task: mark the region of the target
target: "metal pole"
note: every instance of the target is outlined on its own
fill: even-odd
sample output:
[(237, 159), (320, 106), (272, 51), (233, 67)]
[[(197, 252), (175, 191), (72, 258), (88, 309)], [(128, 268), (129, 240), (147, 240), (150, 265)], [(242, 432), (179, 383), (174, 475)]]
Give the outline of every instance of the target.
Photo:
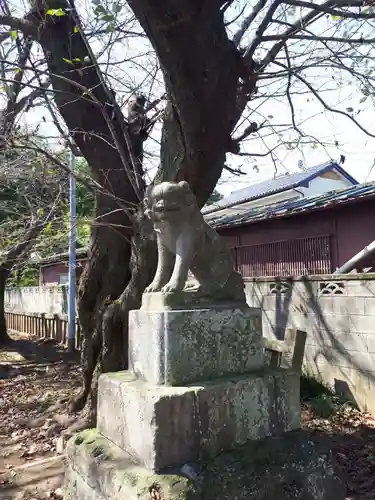
[(69, 257), (68, 280), (68, 352), (75, 352), (76, 315), (76, 188), (75, 167), (76, 159), (73, 150), (70, 151), (70, 171), (69, 208)]

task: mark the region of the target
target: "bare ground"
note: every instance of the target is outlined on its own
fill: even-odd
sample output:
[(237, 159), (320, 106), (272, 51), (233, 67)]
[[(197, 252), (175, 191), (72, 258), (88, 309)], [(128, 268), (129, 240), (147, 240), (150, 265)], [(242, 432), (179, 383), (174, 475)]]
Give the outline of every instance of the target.
[[(63, 347), (50, 340), (31, 339), (15, 334), (13, 343), (0, 350), (0, 499), (5, 500), (40, 500), (49, 498), (56, 499), (61, 498), (61, 487), (63, 479), (64, 465), (61, 453), (67, 436), (71, 433), (77, 420), (77, 416), (70, 416), (67, 410), (69, 399), (78, 390), (80, 383), (80, 373), (78, 357), (69, 355)], [(327, 419), (316, 416), (309, 403), (302, 405), (302, 422), (304, 427), (325, 435), (335, 453), (337, 461), (341, 466), (348, 488), (348, 500), (375, 500), (375, 420), (368, 415), (346, 406), (342, 407), (333, 417)]]

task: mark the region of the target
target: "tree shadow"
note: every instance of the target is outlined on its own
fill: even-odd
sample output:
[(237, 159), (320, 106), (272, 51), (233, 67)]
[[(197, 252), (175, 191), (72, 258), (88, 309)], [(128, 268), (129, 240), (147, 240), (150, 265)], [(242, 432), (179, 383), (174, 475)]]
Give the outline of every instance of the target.
[[(295, 289), (296, 281), (292, 278), (276, 278), (272, 284), (273, 290), (268, 292), (275, 296), (275, 305), (274, 318), (270, 317), (266, 310), (262, 313), (266, 315), (267, 323), (271, 326), (272, 334), (279, 339), (283, 340), (287, 329), (300, 320), (298, 328), (306, 331), (308, 339), (314, 337), (315, 341), (313, 358), (305, 359), (305, 366), (312, 367), (314, 372), (320, 373), (324, 365), (327, 370), (334, 367), (335, 372), (332, 381), (337, 392), (344, 395), (360, 407), (362, 406), (356, 393), (359, 383), (351, 384), (348, 375), (349, 370), (355, 376), (364, 377), (364, 385), (368, 385), (368, 391), (371, 384), (375, 384), (375, 367), (366, 366), (363, 359), (361, 363), (361, 354), (359, 350), (353, 354), (340, 339), (340, 335), (337, 335), (337, 329), (333, 331), (319, 301), (318, 289), (314, 285), (320, 282), (310, 280), (308, 276), (297, 282), (304, 285), (304, 294), (300, 296), (299, 304), (291, 297), (299, 291)], [(350, 325), (343, 322), (343, 332), (354, 337), (358, 334), (351, 332)], [(332, 300), (339, 300), (343, 298), (339, 295), (333, 295)], [(363, 351), (363, 358), (369, 353)], [(332, 281), (343, 281), (338, 278)], [(374, 334), (375, 332), (375, 317), (374, 319)], [(332, 312), (332, 317), (336, 316)], [(309, 322), (313, 321), (313, 326)]]

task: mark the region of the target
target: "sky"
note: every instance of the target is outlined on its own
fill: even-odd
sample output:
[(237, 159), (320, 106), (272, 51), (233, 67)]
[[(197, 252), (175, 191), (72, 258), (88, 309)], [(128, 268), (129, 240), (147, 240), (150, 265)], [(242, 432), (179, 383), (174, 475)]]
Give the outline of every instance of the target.
[[(375, 138), (368, 136), (363, 132), (346, 117), (325, 111), (319, 102), (308, 93), (293, 98), (296, 122), (302, 124), (304, 132), (332, 145), (323, 149), (310, 143), (298, 148), (289, 149), (282, 147), (277, 148), (274, 156), (257, 157), (228, 155), (227, 164), (232, 168), (240, 168), (244, 175), (236, 176), (224, 172), (216, 188), (225, 196), (252, 183), (261, 181), (286, 172), (292, 172), (299, 169), (299, 161), (306, 168), (331, 160), (338, 160), (341, 154), (347, 157), (343, 166), (358, 182), (375, 181)], [(364, 103), (359, 103), (363, 96), (358, 87), (347, 80), (337, 79), (333, 71), (328, 68), (308, 73), (309, 79), (331, 105), (344, 111), (350, 106), (353, 110), (353, 117), (359, 111), (358, 117), (366, 130), (375, 130), (374, 104), (371, 97)], [(147, 91), (150, 86), (147, 76), (153, 63), (152, 56), (137, 62), (138, 53), (148, 51), (147, 42), (131, 39), (126, 41), (126, 53), (128, 57), (134, 57), (134, 61), (126, 63), (126, 70), (120, 62), (124, 59), (124, 45), (119, 46), (110, 52), (105, 50), (98, 60), (105, 66), (106, 59), (110, 58), (112, 76), (116, 92), (121, 81), (123, 96), (129, 95), (128, 90), (135, 85)], [(276, 123), (290, 123), (291, 110), (286, 98), (274, 97), (278, 88), (278, 82), (270, 85), (266, 82), (260, 85), (260, 94), (268, 95), (263, 99), (254, 101), (256, 107), (251, 115), (251, 119), (261, 123), (265, 120), (270, 125)], [(256, 136), (250, 138), (242, 144), (242, 151), (247, 154), (262, 153), (276, 146), (281, 137), (284, 142), (296, 140), (296, 133), (287, 131), (282, 134), (269, 134), (260, 138)], [(57, 134), (47, 112), (42, 107), (37, 107), (22, 117), (21, 123), (32, 130), (40, 123), (39, 132), (43, 135), (53, 136)], [(155, 156), (149, 164), (149, 178), (156, 169), (160, 135), (160, 127), (156, 127), (154, 134), (146, 145), (147, 150)], [(152, 86), (152, 97), (160, 96), (163, 90), (161, 81), (156, 78)], [(314, 28), (321, 32), (332, 28), (332, 20), (323, 20)], [(79, 4), (81, 13), (86, 17), (92, 7), (89, 1), (83, 0)], [(20, 0), (12, 4), (20, 12), (25, 10)], [(296, 46), (295, 53), (300, 55), (304, 50), (301, 44)], [(299, 83), (295, 82), (296, 90), (301, 89)], [(102, 48), (96, 45), (96, 54)], [(47, 121), (41, 123), (42, 115)], [(240, 1), (236, 8), (242, 7)], [(248, 33), (251, 40), (252, 33)], [(240, 127), (237, 133), (242, 132)]]

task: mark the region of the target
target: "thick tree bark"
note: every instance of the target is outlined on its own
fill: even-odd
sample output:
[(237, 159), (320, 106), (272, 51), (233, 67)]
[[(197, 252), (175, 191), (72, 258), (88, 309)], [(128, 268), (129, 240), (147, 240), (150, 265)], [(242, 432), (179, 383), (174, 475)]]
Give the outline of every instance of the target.
[[(81, 278), (78, 294), (78, 311), (83, 341), (82, 349), (83, 389), (73, 406), (77, 411), (83, 407), (89, 394), (95, 367), (115, 370), (126, 366), (127, 356), (125, 348), (127, 322), (117, 313), (119, 298), (126, 288), (131, 277), (129, 265), (132, 251), (133, 220), (130, 214), (138, 204), (143, 195), (144, 188), (141, 171), (134, 172), (134, 162), (132, 163), (127, 138), (130, 134), (132, 152), (136, 160), (142, 155), (142, 141), (137, 137), (132, 137), (122, 114), (115, 102), (112, 94), (103, 81), (100, 71), (92, 60), (92, 54), (81, 32), (75, 28), (79, 23), (76, 13), (70, 10), (71, 4), (64, 0), (38, 1), (27, 17), (39, 26), (38, 39), (45, 54), (58, 108), (69, 130), (91, 168), (93, 176), (102, 188), (96, 191), (96, 216), (88, 262)], [(57, 17), (46, 15), (46, 10), (62, 8), (67, 15)], [(95, 382), (91, 407), (95, 408)], [(103, 331), (106, 332), (103, 352)], [(71, 61), (78, 61), (75, 68)], [(134, 180), (138, 186), (136, 190)]]
[(158, 56), (163, 70), (170, 101), (164, 126), (161, 155), (162, 164), (158, 179), (183, 179), (188, 181), (196, 196), (200, 206), (204, 205), (220, 178), (225, 161), (226, 152), (229, 150), (232, 130), (238, 119), (237, 108), (237, 88), (242, 66), (241, 56), (227, 36), (220, 6), (222, 2), (215, 0), (189, 0), (156, 2), (152, 0), (128, 0), (128, 3), (148, 36)]
[[(69, 8), (68, 0), (39, 0), (27, 18), (39, 25), (39, 39), (46, 57), (58, 108), (81, 151), (91, 167), (95, 177), (108, 193), (98, 192), (96, 211), (98, 225), (94, 229), (88, 264), (82, 276), (79, 292), (79, 316), (83, 338), (83, 354), (84, 388), (72, 407), (80, 410), (85, 403), (91, 387), (91, 410), (96, 406), (96, 378), (101, 371), (116, 370), (127, 367), (127, 316), (130, 309), (139, 307), (143, 290), (152, 277), (156, 262), (156, 250), (153, 242), (144, 237), (144, 222), (141, 215), (130, 221), (129, 214), (119, 208), (119, 199), (135, 206), (140, 201), (127, 173), (132, 166), (125, 136), (126, 124), (120, 111), (116, 105), (112, 134), (105, 116), (106, 104), (114, 104), (97, 68), (91, 63), (74, 68), (70, 61), (84, 61), (92, 56), (80, 32), (74, 29), (79, 22), (74, 11), (66, 11), (66, 15), (57, 17), (45, 15), (46, 10), (52, 8)], [(227, 37), (219, 1), (188, 0), (159, 2), (152, 0), (128, 0), (129, 4), (148, 35), (156, 51), (163, 69), (169, 100), (163, 127), (160, 167), (156, 181), (186, 179), (195, 193), (200, 206), (204, 205), (220, 177), (224, 165), (226, 152), (230, 149), (231, 133), (239, 115), (237, 97), (238, 83), (242, 62), (238, 52)], [(140, 139), (133, 137), (132, 144), (136, 158), (141, 158)], [(116, 148), (113, 139), (114, 133), (117, 139)]]

